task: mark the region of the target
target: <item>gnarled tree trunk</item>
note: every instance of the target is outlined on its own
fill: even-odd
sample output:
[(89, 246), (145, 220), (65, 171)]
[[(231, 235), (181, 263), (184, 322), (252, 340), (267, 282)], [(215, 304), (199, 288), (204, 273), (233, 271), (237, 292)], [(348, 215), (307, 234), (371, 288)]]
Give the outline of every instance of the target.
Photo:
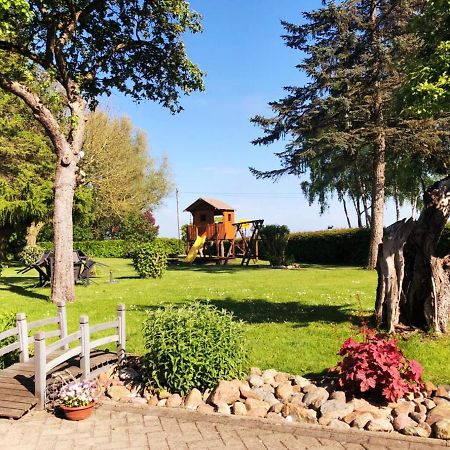
[[(391, 331), (400, 323), (439, 333), (447, 332), (448, 321), (450, 310), (450, 271), (448, 265), (449, 257), (439, 258), (435, 254), (437, 243), (450, 215), (450, 176), (430, 186), (424, 194), (424, 209), (417, 221), (399, 222), (385, 229), (383, 241), (380, 247), (378, 262), (379, 277), (375, 313), (377, 319)], [(404, 275), (399, 293), (388, 293), (389, 284), (396, 276), (395, 272), (399, 270), (403, 271)], [(398, 249), (402, 248), (404, 243), (403, 261), (398, 260), (399, 269), (392, 265), (392, 255), (398, 253)], [(399, 311), (399, 314), (393, 314), (389, 311)]]
[(42, 222), (38, 221), (38, 222), (33, 221), (27, 228), (26, 233), (26, 245), (29, 246), (36, 246), (37, 244), (37, 237), (39, 233), (42, 229), (46, 223)]

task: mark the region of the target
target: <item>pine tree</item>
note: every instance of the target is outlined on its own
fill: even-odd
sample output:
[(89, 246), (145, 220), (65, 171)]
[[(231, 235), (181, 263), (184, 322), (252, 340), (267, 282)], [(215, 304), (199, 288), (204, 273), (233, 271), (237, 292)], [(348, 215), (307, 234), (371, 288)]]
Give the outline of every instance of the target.
[[(264, 172), (250, 169), (257, 177), (274, 179), (286, 174), (303, 175), (307, 169), (313, 177), (320, 171), (334, 181), (330, 184), (322, 183), (333, 191), (339, 186), (349, 186), (348, 173), (362, 170), (355, 164), (367, 156), (372, 167), (370, 176), (371, 192), (364, 194), (366, 203), (371, 201), (371, 240), (368, 266), (373, 268), (376, 262), (378, 245), (382, 237), (386, 179), (386, 163), (404, 150), (412, 154), (422, 154), (432, 147), (441, 146), (441, 130), (434, 121), (424, 122), (398, 118), (395, 94), (404, 77), (398, 62), (414, 51), (415, 41), (406, 31), (407, 23), (414, 14), (415, 8), (407, 1), (347, 0), (337, 5), (328, 0), (320, 10), (302, 14), (307, 23), (299, 25), (282, 22), (287, 34), (283, 37), (289, 47), (303, 52), (307, 55), (297, 67), (309, 76), (309, 82), (301, 87), (285, 87), (288, 96), (270, 104), (275, 116), (268, 118), (256, 115), (251, 121), (262, 128), (264, 135), (252, 142), (258, 145), (270, 144), (287, 136), (289, 140), (284, 151), (278, 154), (282, 168)], [(348, 191), (350, 196), (362, 198), (363, 189)]]

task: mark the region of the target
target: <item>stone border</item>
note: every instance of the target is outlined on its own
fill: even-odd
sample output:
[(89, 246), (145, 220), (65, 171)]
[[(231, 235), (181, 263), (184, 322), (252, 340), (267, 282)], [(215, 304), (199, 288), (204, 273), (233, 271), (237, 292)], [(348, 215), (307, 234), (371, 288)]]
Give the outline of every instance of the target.
[(303, 435), (307, 435), (318, 438), (333, 439), (341, 442), (387, 446), (403, 446), (408, 445), (408, 449), (413, 450), (450, 448), (450, 441), (432, 438), (426, 438), (406, 436), (396, 432), (389, 433), (352, 429), (343, 431), (320, 425), (295, 422), (289, 423), (281, 423), (265, 418), (257, 418), (242, 416), (224, 415), (217, 413), (203, 413), (177, 408), (164, 408), (145, 405), (131, 405), (123, 403), (119, 403), (103, 398), (99, 406), (110, 411), (118, 410), (131, 413), (161, 417), (170, 417), (184, 420), (188, 422), (199, 421), (217, 423), (228, 425), (239, 426), (252, 429), (261, 429)]

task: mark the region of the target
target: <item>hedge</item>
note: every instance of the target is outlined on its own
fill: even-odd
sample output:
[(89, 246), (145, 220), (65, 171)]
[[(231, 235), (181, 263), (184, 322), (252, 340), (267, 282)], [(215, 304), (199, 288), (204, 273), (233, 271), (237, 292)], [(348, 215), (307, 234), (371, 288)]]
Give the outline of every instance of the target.
[[(73, 244), (74, 249), (79, 249), (91, 257), (104, 258), (120, 258), (129, 257), (129, 252), (130, 246), (125, 240), (106, 240), (102, 241), (75, 241)], [(181, 254), (184, 253), (184, 247), (183, 242), (175, 238), (157, 238), (156, 241), (162, 244), (166, 249), (169, 255)], [(53, 249), (53, 242), (39, 242), (39, 245), (45, 250), (49, 250)]]
[(356, 265), (362, 266), (367, 263), (370, 235), (370, 229), (362, 228), (364, 229), (341, 229), (321, 231), (292, 233), (290, 235), (286, 251), (288, 258), (297, 262), (323, 264)]

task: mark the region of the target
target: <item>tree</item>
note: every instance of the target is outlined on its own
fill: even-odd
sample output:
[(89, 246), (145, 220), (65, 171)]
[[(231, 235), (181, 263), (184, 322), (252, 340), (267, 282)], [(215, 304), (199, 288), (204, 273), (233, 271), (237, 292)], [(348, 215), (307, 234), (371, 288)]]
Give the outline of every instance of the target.
[[(121, 224), (128, 220), (130, 215), (140, 216), (143, 210), (154, 209), (170, 191), (172, 186), (169, 180), (168, 162), (165, 158), (159, 166), (150, 156), (146, 136), (141, 130), (135, 130), (130, 120), (124, 117), (118, 118), (109, 117), (106, 112), (96, 111), (90, 115), (86, 128), (86, 138), (83, 148), (85, 155), (80, 167), (84, 174), (83, 185), (92, 190), (93, 200), (93, 214), (95, 218), (92, 224), (98, 238), (103, 238), (106, 232), (111, 233), (113, 229), (119, 229)], [(116, 156), (111, 159), (111, 154)]]
[[(75, 296), (72, 265), (73, 233), (72, 212), (77, 170), (82, 154), (86, 115), (86, 108), (95, 106), (99, 95), (110, 95), (114, 89), (138, 101), (155, 100), (174, 112), (180, 111), (179, 95), (202, 88), (202, 72), (187, 58), (182, 39), (184, 32), (198, 32), (201, 28), (199, 15), (189, 9), (188, 1), (181, 0), (145, 0), (141, 2), (97, 0), (53, 1), (27, 0), (24, 14), (13, 14), (2, 8), (0, 29), (7, 30), (0, 42), (0, 49), (9, 54), (19, 55), (23, 62), (20, 71), (0, 69), (0, 87), (21, 99), (32, 111), (36, 119), (44, 128), (51, 141), (57, 158), (54, 189), (55, 197), (53, 222), (54, 230), (55, 268), (52, 286), (52, 300), (73, 301)], [(54, 80), (60, 85), (65, 98), (69, 120), (67, 126), (56, 116), (29, 82), (30, 73), (27, 69), (31, 62), (45, 71), (50, 80)], [(20, 9), (19, 0), (13, 0), (12, 4)]]
[(420, 42), (418, 50), (407, 64), (408, 74), (400, 94), (401, 101), (406, 111), (421, 116), (428, 117), (443, 114), (448, 114), (450, 105), (450, 0), (428, 0), (421, 14), (412, 21), (411, 27), (417, 36)]
[[(393, 156), (405, 148), (411, 154), (420, 154), (436, 146), (443, 128), (439, 128), (436, 123), (400, 119), (394, 108), (396, 91), (405, 77), (396, 63), (414, 50), (414, 42), (406, 32), (406, 25), (416, 11), (408, 2), (363, 0), (347, 0), (338, 4), (326, 0), (322, 9), (303, 14), (307, 23), (300, 25), (282, 22), (286, 32), (284, 39), (289, 47), (302, 51), (307, 55), (297, 67), (308, 75), (310, 81), (302, 87), (286, 86), (287, 97), (269, 104), (274, 112), (273, 117), (255, 116), (251, 121), (262, 128), (264, 135), (252, 142), (258, 145), (267, 145), (284, 138), (290, 138), (283, 151), (277, 154), (281, 162), (281, 169), (267, 171), (251, 170), (257, 177), (275, 179), (286, 174), (301, 176), (308, 170), (311, 176), (314, 196), (317, 188), (332, 192), (337, 189), (344, 190), (358, 202), (362, 201), (371, 226), (371, 239), (368, 266), (375, 267), (378, 245), (382, 237), (385, 194), (387, 153)], [(369, 194), (361, 179), (350, 184), (349, 173), (361, 173), (360, 161), (368, 156), (372, 166), (370, 170), (364, 168), (362, 173), (370, 179), (371, 190)], [(318, 177), (329, 177), (318, 182)], [(371, 210), (368, 214), (369, 202)]]
[(31, 112), (12, 95), (1, 91), (0, 96), (0, 240), (0, 258), (6, 258), (4, 246), (12, 233), (27, 229), (27, 244), (33, 244), (36, 232), (50, 215), (53, 196), (52, 183), (54, 161), (50, 143), (39, 124), (33, 118)]

